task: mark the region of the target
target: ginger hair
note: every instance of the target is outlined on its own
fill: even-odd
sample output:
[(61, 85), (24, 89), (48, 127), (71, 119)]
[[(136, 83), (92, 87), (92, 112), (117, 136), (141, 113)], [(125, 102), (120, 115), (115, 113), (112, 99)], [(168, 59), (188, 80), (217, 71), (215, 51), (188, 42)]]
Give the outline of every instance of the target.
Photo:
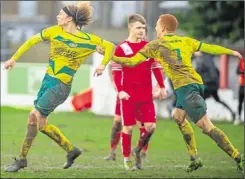
[(175, 32), (178, 26), (178, 20), (175, 18), (176, 17), (170, 14), (162, 14), (164, 15), (160, 15), (159, 20), (160, 18), (160, 24), (163, 28), (164, 26), (168, 32)]

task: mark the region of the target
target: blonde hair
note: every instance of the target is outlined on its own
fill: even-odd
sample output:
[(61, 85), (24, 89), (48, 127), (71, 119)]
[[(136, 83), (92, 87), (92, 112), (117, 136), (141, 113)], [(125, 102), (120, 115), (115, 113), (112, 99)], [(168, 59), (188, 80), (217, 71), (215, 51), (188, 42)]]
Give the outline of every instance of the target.
[(170, 14), (162, 14), (164, 15), (160, 15), (160, 18), (159, 16), (161, 26), (164, 26), (167, 30), (169, 32), (175, 32), (178, 26), (178, 22), (176, 18), (174, 18), (176, 17)]
[(71, 14), (75, 24), (79, 27), (82, 28), (82, 27), (87, 25), (91, 23), (92, 23), (93, 9), (92, 5), (90, 1), (81, 1), (74, 5), (70, 5), (66, 6), (69, 10)]

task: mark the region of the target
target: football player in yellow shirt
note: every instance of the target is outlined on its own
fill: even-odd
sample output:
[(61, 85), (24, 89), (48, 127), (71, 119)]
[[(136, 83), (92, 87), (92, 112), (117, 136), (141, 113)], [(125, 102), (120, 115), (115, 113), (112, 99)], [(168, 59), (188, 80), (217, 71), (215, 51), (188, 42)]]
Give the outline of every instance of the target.
[(88, 56), (96, 51), (96, 46), (101, 45), (105, 50), (105, 55), (102, 64), (107, 64), (114, 52), (115, 45), (92, 34), (86, 33), (80, 30), (84, 26), (88, 25), (92, 22), (93, 8), (90, 2), (80, 2), (75, 5), (69, 5), (60, 10), (60, 12), (57, 17), (58, 25), (50, 27), (33, 36), (22, 45), (12, 57), (10, 60), (6, 61), (4, 65), (5, 69), (13, 68), (18, 58), (31, 47), (36, 44), (43, 41), (50, 41), (50, 46), (49, 63), (40, 89), (37, 95), (37, 98), (34, 102), (35, 109), (30, 112), (28, 119), (27, 132), (22, 145), (20, 154), (18, 159), (15, 159), (14, 163), (5, 169), (6, 172), (16, 172), (22, 168), (27, 167), (27, 160), (26, 158), (33, 141), (37, 134), (38, 130), (53, 140), (67, 152), (67, 160), (63, 167), (64, 169), (69, 168), (77, 157), (81, 154), (80, 150), (72, 145), (70, 141), (66, 138), (56, 126), (48, 123), (48, 117), (50, 113), (54, 111), (54, 109), (66, 100), (70, 92), (73, 78), (80, 65), (84, 63)]
[[(177, 98), (176, 107), (174, 111), (173, 118), (177, 123), (183, 135), (190, 157), (191, 161), (186, 170), (190, 172), (199, 168), (203, 165), (202, 161), (198, 155), (196, 145), (194, 133), (193, 129), (189, 122), (186, 119), (187, 114), (198, 127), (202, 129), (203, 133), (207, 135), (216, 142), (216, 144), (230, 156), (237, 164), (237, 169), (243, 171), (244, 161), (243, 155), (232, 145), (225, 133), (213, 124), (207, 115), (206, 110), (207, 109), (205, 101), (203, 98), (204, 88), (202, 79), (192, 66), (191, 61), (191, 57), (194, 52), (200, 51), (216, 55), (227, 54), (242, 58), (240, 53), (223, 47), (204, 43), (189, 37), (183, 37), (175, 34), (178, 23), (177, 19), (172, 15), (168, 14), (164, 14), (159, 17), (156, 26), (156, 30), (158, 39), (150, 42), (140, 51), (134, 56), (129, 58), (113, 56), (113, 61), (129, 66), (134, 66), (144, 61), (149, 58), (154, 58), (159, 60), (163, 67), (166, 74), (170, 79), (172, 81)], [(100, 70), (96, 73), (99, 74)]]

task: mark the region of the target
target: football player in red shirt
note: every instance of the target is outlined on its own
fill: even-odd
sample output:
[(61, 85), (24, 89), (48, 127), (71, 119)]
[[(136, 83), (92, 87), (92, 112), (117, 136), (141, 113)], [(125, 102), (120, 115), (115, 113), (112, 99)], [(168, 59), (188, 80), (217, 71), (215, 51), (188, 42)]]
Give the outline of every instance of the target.
[[(140, 127), (140, 137), (137, 145), (132, 152), (135, 158), (136, 163), (135, 165), (137, 169), (141, 169), (141, 157), (140, 153), (143, 148), (147, 148), (147, 145), (156, 127), (156, 117), (152, 92), (152, 77), (151, 79), (152, 70), (157, 80), (160, 87), (160, 98), (162, 99), (166, 98), (166, 90), (163, 82), (162, 69), (161, 65), (153, 59), (148, 59), (147, 61), (132, 68), (113, 63), (112, 64), (112, 68), (114, 81), (118, 94), (118, 98), (115, 113), (114, 123), (112, 128), (111, 147), (111, 155), (108, 159), (115, 159), (115, 151), (116, 145), (119, 141), (120, 135), (121, 133), (122, 151), (124, 158), (124, 166), (126, 170), (132, 170), (132, 161), (130, 160), (131, 148), (131, 137), (133, 128), (136, 123), (136, 119), (145, 125)], [(146, 32), (146, 21), (140, 14), (131, 14), (128, 19), (129, 37), (118, 45), (115, 51), (115, 56), (129, 57), (133, 56), (148, 43), (144, 40)], [(123, 127), (121, 131), (121, 123)]]
[[(121, 127), (122, 129), (121, 121), (120, 100), (118, 96), (117, 95), (115, 110), (114, 119), (111, 131), (110, 150), (110, 154), (106, 157), (103, 159), (108, 160), (116, 160), (116, 153), (115, 151), (119, 142), (121, 135)], [(121, 88), (122, 71), (122, 67), (121, 65), (114, 62), (113, 61), (110, 65), (110, 71), (109, 69), (110, 75), (109, 73), (112, 83), (112, 84), (116, 91)], [(151, 68), (153, 73), (158, 81), (161, 81), (163, 78), (161, 72), (159, 73), (160, 72), (162, 68), (159, 64), (155, 63), (154, 63)], [(152, 93), (153, 97), (153, 99), (159, 99), (160, 97), (159, 89), (160, 87), (158, 86), (163, 86), (163, 83), (159, 82), (161, 83), (155, 86)], [(148, 142), (142, 149), (140, 153), (142, 161), (143, 160), (145, 160), (148, 150)], [(144, 133), (145, 131), (144, 123), (140, 122), (140, 121), (139, 117), (136, 117), (136, 118), (140, 133), (140, 135)]]

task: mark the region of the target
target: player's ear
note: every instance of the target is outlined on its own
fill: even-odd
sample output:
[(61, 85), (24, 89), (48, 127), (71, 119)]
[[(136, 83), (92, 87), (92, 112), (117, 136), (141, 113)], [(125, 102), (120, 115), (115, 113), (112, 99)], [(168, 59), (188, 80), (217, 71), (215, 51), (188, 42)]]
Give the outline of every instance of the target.
[(164, 32), (166, 30), (165, 26), (162, 25), (161, 27), (161, 31)]
[(70, 23), (73, 19), (71, 16), (68, 16), (68, 20)]

